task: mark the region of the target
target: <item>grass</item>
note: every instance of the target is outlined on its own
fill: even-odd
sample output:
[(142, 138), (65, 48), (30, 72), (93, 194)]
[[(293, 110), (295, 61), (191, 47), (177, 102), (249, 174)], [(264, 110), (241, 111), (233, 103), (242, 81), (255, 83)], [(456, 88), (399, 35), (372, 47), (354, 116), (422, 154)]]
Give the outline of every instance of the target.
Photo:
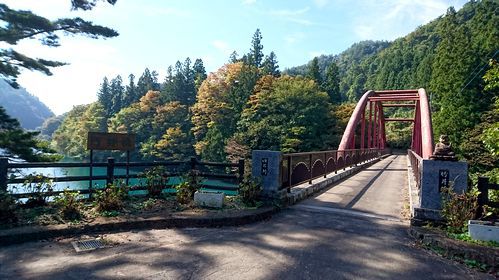
[(458, 256), (453, 256), (451, 257), (447, 256), (445, 249), (438, 246), (427, 244), (423, 244), (423, 247), (433, 252), (438, 255), (454, 261), (456, 261), (465, 265), (470, 268), (478, 270), (482, 272), (490, 272), (492, 268), (492, 267), (479, 261), (472, 259), (465, 258)]
[(427, 223), (427, 224), (422, 227), (425, 228), (436, 230), (442, 233), (447, 237), (456, 240), (462, 241), (471, 244), (495, 248), (499, 248), (499, 242), (491, 241), (487, 241), (475, 240), (470, 237), (467, 227), (460, 229), (461, 233), (456, 233), (452, 231), (448, 228), (444, 226), (438, 226), (432, 223)]
[(476, 240), (472, 239), (468, 232), (460, 233), (454, 233), (446, 232), (447, 236), (450, 238), (463, 241), (468, 243), (480, 245), (482, 246), (493, 247), (499, 248), (499, 242), (491, 241), (486, 241)]

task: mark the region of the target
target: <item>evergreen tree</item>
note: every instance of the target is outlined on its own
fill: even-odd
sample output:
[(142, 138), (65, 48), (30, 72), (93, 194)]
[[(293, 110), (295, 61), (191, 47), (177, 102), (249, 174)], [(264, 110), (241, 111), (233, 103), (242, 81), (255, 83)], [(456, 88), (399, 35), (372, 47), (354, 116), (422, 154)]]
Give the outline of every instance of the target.
[(238, 58), (238, 53), (235, 51), (234, 51), (230, 54), (229, 59), (229, 63), (235, 63), (239, 61)]
[(332, 62), (327, 68), (325, 78), (321, 88), (329, 94), (330, 100), (333, 104), (339, 104), (342, 100), (341, 95), (339, 91), (339, 84), (340, 80), (339, 75), (339, 69), (335, 62)]
[(159, 85), (157, 79), (157, 72), (155, 71), (151, 72), (147, 67), (139, 79), (137, 83), (137, 92), (140, 97), (144, 96), (149, 90), (155, 91), (159, 90)]
[(182, 103), (183, 104), (187, 104), (188, 102), (188, 98), (186, 90), (186, 82), (184, 74), (184, 68), (181, 62), (177, 61), (174, 67), (174, 71), (173, 82), (172, 87), (173, 91), (171, 94), (171, 100), (169, 101), (178, 101)]
[(127, 107), (136, 102), (140, 99), (140, 96), (138, 95), (137, 86), (136, 86), (134, 81), (135, 77), (132, 73), (129, 76), (129, 83), (126, 87), (123, 99), (123, 107)]
[(204, 66), (203, 61), (200, 59), (196, 59), (196, 60), (193, 67), (194, 75), (194, 81), (196, 89), (196, 91), (198, 90), (201, 84), (207, 77), (206, 70)]
[(313, 80), (318, 84), (316, 85), (321, 85), (322, 83), (321, 73), (320, 72), (318, 59), (319, 58), (315, 57), (314, 58), (310, 63), (308, 67), (307, 77)]
[(468, 27), (461, 24), (454, 9), (450, 8), (439, 27), (442, 38), (436, 50), (436, 57), (434, 63), (430, 88), (432, 93), (434, 93), (432, 100), (436, 106), (437, 110), (433, 116), (433, 123), (436, 131), (436, 135), (447, 134), (453, 143), (461, 143), (464, 130), (468, 128), (472, 128), (480, 119), (480, 113), (491, 103), (489, 98), (480, 91), (472, 90), (479, 85), (480, 80), (476, 79), (467, 84), (466, 83), (473, 66), (477, 64), (477, 58), (473, 55), (474, 51), (471, 41), (472, 38)]
[(274, 52), (273, 51), (267, 56), (266, 56), (264, 61), (262, 65), (263, 69), (263, 74), (266, 75), (271, 75), (275, 77), (279, 77), (281, 74), (279, 70), (279, 68), (277, 58)]
[(101, 1), (105, 1), (113, 5), (118, 1), (116, 0), (71, 0), (72, 8), (74, 10), (82, 9), (83, 10), (90, 10), (95, 7), (96, 3)]
[[(193, 68), (191, 68), (191, 61), (189, 57), (187, 57), (184, 62), (182, 66), (183, 85), (182, 90), (184, 96), (183, 101), (186, 103), (182, 103), (190, 107), (191, 106), (195, 103), (196, 93), (196, 87), (195, 82), (196, 74)], [(196, 66), (200, 67), (199, 65)]]
[[(0, 41), (12, 47), (16, 45), (21, 41), (25, 39), (39, 39), (42, 45), (53, 47), (57, 47), (61, 44), (59, 34), (83, 35), (92, 38), (106, 38), (118, 36), (118, 34), (115, 30), (105, 27), (93, 24), (80, 18), (63, 18), (54, 20), (50, 20), (44, 17), (36, 15), (30, 11), (18, 10), (13, 10), (4, 4), (0, 4), (0, 19), (3, 23), (0, 27)], [(62, 62), (37, 58), (33, 58), (18, 52), (12, 48), (2, 48), (0, 50), (0, 78), (3, 78), (13, 86), (17, 87), (16, 79), (20, 73), (20, 68), (43, 72), (45, 75), (52, 75), (50, 68), (66, 65)], [(79, 0), (72, 0), (73, 8), (90, 9), (95, 5), (95, 1)], [(116, 1), (109, 1), (113, 3)]]
[(253, 65), (258, 68), (261, 66), (262, 60), (264, 56), (263, 51), (263, 46), (261, 43), (262, 37), (261, 33), (259, 29), (257, 29), (253, 36), (252, 40), (251, 45), (250, 51), (248, 55), (248, 60), (249, 64)]
[(98, 101), (103, 107), (106, 113), (107, 118), (111, 117), (113, 113), (112, 109), (113, 105), (113, 98), (109, 82), (107, 78), (108, 77), (104, 77), (103, 81), (100, 86), (99, 92), (97, 93)]
[(113, 115), (121, 110), (124, 106), (123, 102), (124, 98), (124, 89), (121, 76), (119, 74), (118, 76), (111, 80), (110, 89), (111, 94), (112, 98), (111, 112), (112, 114)]
[(174, 82), (173, 72), (173, 68), (170, 64), (167, 69), (167, 73), (164, 81), (161, 87), (160, 96), (162, 103), (165, 103), (170, 102), (175, 100), (174, 95), (174, 86), (173, 88)]

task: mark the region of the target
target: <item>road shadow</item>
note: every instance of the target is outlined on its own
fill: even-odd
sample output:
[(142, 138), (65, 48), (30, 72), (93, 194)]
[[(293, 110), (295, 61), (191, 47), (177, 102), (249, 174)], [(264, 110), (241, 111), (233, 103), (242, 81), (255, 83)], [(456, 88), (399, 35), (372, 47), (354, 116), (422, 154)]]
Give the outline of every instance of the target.
[[(346, 209), (352, 209), (366, 194), (380, 177), (384, 175), (390, 176), (390, 172), (405, 172), (407, 169), (402, 169), (397, 166), (399, 157), (398, 155), (394, 155), (379, 162), (374, 165), (362, 170), (358, 173), (335, 183), (308, 199), (303, 203), (324, 207), (328, 207)], [(363, 210), (365, 212), (376, 214), (374, 212)], [(395, 162), (396, 166), (392, 166)], [(329, 195), (333, 197), (328, 198)]]
[(106, 240), (113, 240), (119, 242), (112, 247), (81, 254), (76, 254), (67, 240), (23, 244), (0, 248), (0, 279), (7, 279), (423, 279), (469, 279), (477, 276), (447, 260), (436, 257), (411, 245), (406, 233), (406, 225), (376, 219), (344, 218), (329, 214), (285, 209), (268, 221), (240, 227), (175, 229), (155, 230), (110, 234), (105, 236)]

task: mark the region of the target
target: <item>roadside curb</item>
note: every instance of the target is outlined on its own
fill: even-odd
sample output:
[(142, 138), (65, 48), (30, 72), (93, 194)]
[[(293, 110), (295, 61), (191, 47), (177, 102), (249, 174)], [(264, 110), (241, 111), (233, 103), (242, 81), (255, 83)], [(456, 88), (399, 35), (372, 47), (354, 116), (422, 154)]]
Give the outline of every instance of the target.
[(499, 270), (499, 249), (472, 244), (446, 237), (439, 232), (435, 230), (414, 226), (411, 226), (408, 230), (409, 235), (424, 245), (436, 248), (441, 249), (444, 256), (450, 258), (457, 258), (465, 260), (474, 260), (487, 265), (491, 267), (491, 272), (496, 274)]
[(25, 227), (15, 228), (4, 230), (0, 230), (0, 246), (5, 246), (27, 242), (63, 237), (93, 233), (103, 233), (120, 232), (134, 230), (162, 229), (173, 228), (200, 227), (211, 227), (238, 226), (252, 223), (264, 220), (270, 219), (273, 214), (277, 213), (280, 209), (276, 207), (263, 207), (263, 208), (245, 211), (241, 213), (231, 213), (221, 217), (216, 215), (210, 214), (203, 216), (192, 216), (179, 214), (171, 217), (161, 217), (159, 216), (147, 218), (138, 217), (134, 218), (115, 218), (108, 221), (83, 225), (56, 225)]

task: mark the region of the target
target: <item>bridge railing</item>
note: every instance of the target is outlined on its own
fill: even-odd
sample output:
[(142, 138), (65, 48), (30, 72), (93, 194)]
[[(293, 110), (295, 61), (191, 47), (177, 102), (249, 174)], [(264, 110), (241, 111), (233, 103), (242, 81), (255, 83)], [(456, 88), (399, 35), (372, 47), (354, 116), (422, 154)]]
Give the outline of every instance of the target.
[(421, 186), (421, 170), (423, 162), (423, 158), (418, 155), (417, 153), (412, 150), (408, 149), (410, 150), (407, 150), (408, 156), (410, 162), (413, 175), (416, 182), (416, 185), (418, 189), (419, 190)]
[(385, 154), (391, 153), (389, 149), (377, 149), (372, 149), (333, 150), (313, 152), (293, 153), (283, 154), (281, 165), (281, 189), (292, 187), (308, 181), (311, 185), (312, 180), (322, 177), (326, 178), (327, 175), (333, 172), (337, 173), (337, 171), (377, 158)]

